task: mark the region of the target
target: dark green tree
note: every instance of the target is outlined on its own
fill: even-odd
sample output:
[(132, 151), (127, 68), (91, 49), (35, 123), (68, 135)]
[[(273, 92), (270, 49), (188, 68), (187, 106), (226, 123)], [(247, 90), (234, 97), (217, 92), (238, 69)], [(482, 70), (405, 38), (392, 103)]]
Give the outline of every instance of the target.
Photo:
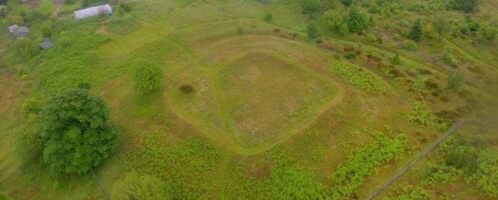
[(348, 28), (349, 32), (353, 33), (357, 33), (362, 31), (368, 27), (369, 23), (367, 15), (359, 10), (358, 8), (354, 7), (352, 7), (347, 17), (346, 16), (346, 21)]
[(119, 144), (119, 137), (116, 129), (108, 123), (108, 110), (100, 98), (90, 95), (86, 89), (70, 89), (52, 98), (44, 108), (40, 111), (39, 118), (39, 136), (41, 137), (43, 146), (42, 157), (44, 163), (48, 166), (48, 170), (53, 174), (75, 173), (82, 174), (87, 172), (93, 168), (99, 166)]
[(450, 2), (450, 6), (454, 9), (462, 11), (468, 13), (475, 11), (479, 4), (480, 0), (453, 0), (451, 1)]
[(162, 72), (158, 67), (148, 64), (143, 64), (136, 69), (134, 78), (135, 82), (135, 87), (137, 91), (143, 94), (149, 94), (154, 92), (160, 89), (163, 85), (163, 77)]
[(308, 36), (310, 39), (314, 39), (318, 37), (319, 37), (319, 31), (316, 24), (314, 23), (309, 23), (307, 27), (307, 32)]
[(423, 28), (422, 24), (421, 19), (417, 19), (413, 25), (409, 34), (408, 37), (413, 40), (418, 42), (422, 41), (423, 37)]
[(303, 14), (309, 14), (311, 16), (319, 10), (320, 6), (320, 1), (318, 0), (301, 0), (301, 6)]

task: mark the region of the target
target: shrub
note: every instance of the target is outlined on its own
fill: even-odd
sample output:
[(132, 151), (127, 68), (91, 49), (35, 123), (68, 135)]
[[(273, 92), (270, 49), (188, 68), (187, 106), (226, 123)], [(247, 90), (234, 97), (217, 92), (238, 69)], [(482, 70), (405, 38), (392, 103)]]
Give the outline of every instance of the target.
[(449, 75), (447, 83), (447, 89), (451, 91), (456, 92), (460, 89), (464, 82), (464, 76), (462, 73), (458, 72), (453, 72)]
[(305, 169), (299, 166), (285, 163), (278, 163), (272, 170), (269, 182), (265, 184), (269, 187), (271, 199), (282, 199), (280, 200), (289, 199), (323, 199), (325, 193), (324, 186), (318, 182), (312, 172)]
[(317, 39), (315, 38), (319, 37), (319, 31), (315, 23), (309, 23), (307, 27), (307, 30), (308, 38), (313, 39)]
[(128, 16), (113, 16), (107, 25), (107, 29), (111, 32), (115, 34), (121, 35), (125, 35), (130, 33), (139, 29), (140, 27), (139, 21), (134, 17)]
[(181, 85), (179, 89), (183, 92), (187, 94), (192, 93), (194, 91), (194, 87), (190, 85)]
[(412, 51), (417, 49), (418, 47), (416, 43), (417, 42), (415, 42), (412, 40), (405, 40), (402, 45), (404, 49), (411, 50), (412, 50)]
[(358, 88), (367, 92), (382, 93), (386, 93), (386, 89), (383, 84), (379, 81), (377, 77), (370, 72), (366, 70), (361, 67), (354, 65), (342, 63), (338, 63), (331, 67), (331, 71), (336, 74), (337, 74), (345, 79), (354, 86)]
[(116, 129), (107, 123), (108, 117), (108, 111), (102, 100), (89, 94), (87, 90), (79, 89), (70, 89), (52, 98), (39, 114), (39, 123), (40, 121), (39, 135), (43, 142), (43, 161), (48, 167), (49, 172), (53, 174), (74, 173), (82, 174), (101, 164), (119, 144), (119, 138)]
[(463, 170), (470, 173), (473, 173), (478, 170), (478, 156), (476, 151), (470, 148), (456, 148), (454, 149), (453, 149), (447, 154), (446, 159), (446, 163), (448, 166), (452, 166), (458, 169)]
[(130, 173), (123, 179), (125, 180), (120, 181), (113, 186), (112, 195), (112, 200), (133, 200), (137, 199), (144, 200), (167, 200), (172, 199), (166, 189), (165, 183), (161, 180), (153, 176), (149, 175), (140, 175), (136, 173)]
[(432, 23), (439, 36), (439, 39), (442, 39), (444, 35), (448, 28), (448, 21), (442, 16), (438, 16), (433, 23)]
[(24, 59), (30, 59), (39, 54), (40, 50), (40, 49), (37, 43), (31, 39), (29, 38), (25, 38), (16, 41), (15, 49), (17, 53), (17, 56)]
[(485, 24), (483, 25), (482, 25), (478, 32), (480, 37), (485, 41), (490, 43), (490, 44), (494, 43), (494, 42), (498, 36), (498, 29), (496, 25), (492, 24)]
[(450, 66), (454, 68), (456, 68), (458, 65), (458, 61), (453, 56), (450, 50), (451, 49), (445, 48), (443, 57), (443, 61)]
[(162, 71), (158, 67), (150, 65), (151, 64), (145, 63), (144, 63), (136, 69), (134, 77), (135, 83), (135, 89), (139, 92), (143, 94), (148, 94), (153, 93), (157, 91), (162, 88), (163, 84), (163, 76)]
[(267, 13), (264, 18), (265, 21), (269, 22), (273, 20), (273, 17), (271, 13)]
[(353, 33), (358, 33), (362, 31), (368, 27), (369, 25), (369, 23), (367, 15), (361, 11), (356, 7), (352, 7), (350, 10), (348, 15), (345, 20), (348, 26), (348, 30)]
[(90, 6), (102, 4), (108, 2), (107, 0), (83, 0), (82, 3), (82, 7), (88, 7)]
[(395, 199), (400, 200), (430, 200), (431, 198), (430, 194), (426, 191), (423, 189), (419, 187), (411, 188), (411, 187), (404, 190), (403, 194), (400, 195)]
[(451, 7), (456, 10), (459, 10), (464, 12), (469, 13), (473, 12), (478, 7), (480, 0), (450, 0), (449, 3), (450, 7)]
[(352, 5), (354, 2), (353, 0), (341, 0), (341, 2), (344, 6), (348, 7)]
[(395, 65), (400, 65), (401, 63), (401, 61), (399, 53), (396, 53), (392, 60), (392, 63)]
[(310, 16), (311, 16), (319, 10), (320, 6), (320, 1), (318, 0), (301, 0), (301, 5), (302, 13), (305, 14), (310, 14)]
[(405, 135), (401, 134), (391, 138), (381, 134), (375, 134), (373, 141), (365, 147), (354, 153), (348, 156), (347, 160), (339, 165), (338, 169), (334, 173), (332, 177), (334, 186), (332, 193), (332, 199), (347, 199), (352, 196), (357, 189), (362, 185), (365, 177), (371, 174), (380, 166), (393, 160), (399, 159), (403, 155), (406, 150), (407, 144), (407, 139)]
[(434, 125), (435, 121), (437, 121), (437, 118), (430, 108), (426, 106), (423, 102), (417, 101), (416, 101), (413, 106), (412, 110), (409, 114), (408, 117), (409, 122), (415, 125), (422, 126), (427, 126)]

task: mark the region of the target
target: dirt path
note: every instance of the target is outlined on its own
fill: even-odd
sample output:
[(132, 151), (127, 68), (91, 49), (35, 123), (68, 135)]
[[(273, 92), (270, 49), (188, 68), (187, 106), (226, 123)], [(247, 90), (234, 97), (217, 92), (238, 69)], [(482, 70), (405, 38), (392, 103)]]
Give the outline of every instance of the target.
[(379, 187), (366, 198), (364, 199), (368, 200), (372, 200), (376, 198), (385, 190), (390, 186), (404, 174), (430, 153), (450, 136), (455, 133), (464, 125), (465, 121), (466, 120), (460, 120), (449, 130), (443, 135), (438, 138), (435, 142), (428, 146), (421, 152), (411, 161), (401, 168), (389, 178)]

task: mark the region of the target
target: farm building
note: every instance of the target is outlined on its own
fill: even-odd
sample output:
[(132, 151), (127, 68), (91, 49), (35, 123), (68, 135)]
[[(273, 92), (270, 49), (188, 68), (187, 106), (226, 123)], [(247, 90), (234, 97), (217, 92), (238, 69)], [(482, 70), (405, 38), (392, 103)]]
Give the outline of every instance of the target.
[(18, 38), (23, 37), (27, 37), (29, 33), (29, 28), (28, 28), (24, 26), (13, 25), (8, 27), (9, 31), (14, 37)]
[(108, 4), (104, 4), (106, 5), (103, 5), (92, 7), (87, 8), (75, 11), (74, 14), (75, 19), (79, 19), (78, 20), (87, 18), (92, 17), (104, 15), (111, 15), (112, 13), (112, 9), (110, 5)]

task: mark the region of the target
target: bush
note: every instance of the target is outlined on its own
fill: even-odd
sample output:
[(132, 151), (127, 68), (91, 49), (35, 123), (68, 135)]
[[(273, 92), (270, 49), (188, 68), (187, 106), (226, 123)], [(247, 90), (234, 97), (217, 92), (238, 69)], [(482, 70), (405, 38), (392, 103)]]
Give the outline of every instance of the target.
[(318, 0), (301, 0), (301, 5), (302, 13), (305, 14), (310, 14), (311, 16), (319, 10), (320, 6), (320, 1)]
[(354, 86), (358, 88), (367, 92), (382, 93), (386, 93), (386, 89), (382, 83), (378, 78), (368, 71), (359, 66), (342, 63), (338, 63), (331, 67), (331, 71), (336, 74), (337, 74), (345, 79)]
[(478, 157), (477, 152), (470, 148), (456, 148), (451, 150), (446, 157), (446, 163), (448, 166), (452, 166), (456, 168), (464, 171), (469, 173), (473, 173), (477, 171), (479, 163), (478, 162)]
[(271, 13), (267, 13), (264, 18), (265, 21), (269, 22), (273, 20), (273, 17)]
[(283, 200), (288, 199), (324, 199), (325, 190), (323, 185), (318, 182), (312, 172), (305, 169), (299, 166), (285, 163), (278, 163), (272, 170), (269, 182), (267, 183), (267, 187), (269, 187), (270, 193), (270, 199), (279, 199)]
[(181, 85), (179, 89), (183, 92), (187, 94), (189, 94), (193, 92), (194, 91), (194, 87), (190, 85)]
[(418, 47), (417, 43), (412, 40), (405, 40), (402, 45), (404, 49), (411, 50), (412, 50), (412, 51), (417, 49)]
[(166, 187), (165, 183), (159, 179), (150, 175), (140, 175), (136, 173), (131, 173), (126, 176), (124, 180), (120, 181), (113, 186), (112, 197), (113, 200), (133, 200), (137, 199), (144, 200), (167, 200), (172, 199), (168, 193)]
[(464, 76), (462, 73), (456, 72), (454, 72), (449, 75), (447, 83), (447, 89), (451, 91), (456, 92), (460, 89), (464, 82)]
[(358, 33), (362, 31), (368, 27), (369, 25), (369, 23), (368, 16), (357, 8), (358, 7), (352, 7), (350, 10), (348, 15), (345, 20), (348, 27), (348, 30), (352, 33)]
[(401, 65), (401, 63), (400, 54), (398, 53), (396, 53), (392, 60), (392, 63), (395, 65)]
[(109, 2), (106, 0), (83, 0), (82, 3), (82, 7), (86, 7), (102, 4)]
[(418, 187), (414, 187), (416, 188), (408, 188), (403, 191), (403, 194), (400, 195), (395, 199), (400, 200), (430, 200), (431, 198), (430, 194), (422, 188)]
[(17, 56), (24, 59), (30, 59), (34, 57), (39, 54), (40, 50), (40, 49), (37, 43), (31, 39), (29, 38), (22, 38), (24, 39), (17, 40), (15, 45), (15, 49), (17, 53)]
[(429, 107), (422, 102), (418, 101), (416, 101), (413, 106), (412, 110), (409, 114), (408, 118), (409, 122), (415, 125), (422, 126), (427, 126), (434, 125), (437, 120), (436, 116)]
[(313, 39), (317, 39), (315, 38), (319, 37), (319, 31), (315, 23), (309, 23), (307, 27), (307, 30), (308, 38)]
[(462, 11), (468, 13), (475, 11), (479, 4), (480, 0), (450, 0), (449, 3), (450, 7), (454, 8), (453, 9)]
[(43, 142), (43, 162), (47, 165), (48, 169), (51, 174), (77, 173), (82, 174), (87, 172), (93, 168), (99, 166), (119, 144), (119, 139), (116, 128), (107, 123), (108, 117), (108, 111), (102, 100), (89, 94), (87, 90), (79, 89), (70, 89), (52, 98), (39, 114), (40, 127), (38, 132)]
[(406, 150), (407, 144), (407, 139), (405, 135), (401, 134), (391, 138), (381, 134), (376, 134), (372, 143), (361, 149), (353, 154), (349, 155), (347, 160), (344, 163), (340, 164), (338, 168), (333, 175), (333, 179), (334, 187), (332, 193), (332, 199), (349, 199), (363, 183), (365, 177), (373, 173), (377, 167), (389, 162), (400, 158)]
[(490, 43), (492, 45), (498, 36), (498, 29), (496, 25), (492, 24), (488, 23), (490, 24), (483, 24), (479, 30), (478, 33), (481, 38), (485, 41)]
[(162, 71), (158, 67), (145, 63), (140, 66), (136, 69), (134, 77), (135, 83), (135, 89), (139, 92), (143, 94), (150, 94), (155, 92), (162, 88), (163, 84), (163, 76)]
[(451, 49), (445, 48), (443, 57), (443, 61), (450, 66), (456, 68), (458, 65), (458, 61), (453, 56), (450, 50)]

